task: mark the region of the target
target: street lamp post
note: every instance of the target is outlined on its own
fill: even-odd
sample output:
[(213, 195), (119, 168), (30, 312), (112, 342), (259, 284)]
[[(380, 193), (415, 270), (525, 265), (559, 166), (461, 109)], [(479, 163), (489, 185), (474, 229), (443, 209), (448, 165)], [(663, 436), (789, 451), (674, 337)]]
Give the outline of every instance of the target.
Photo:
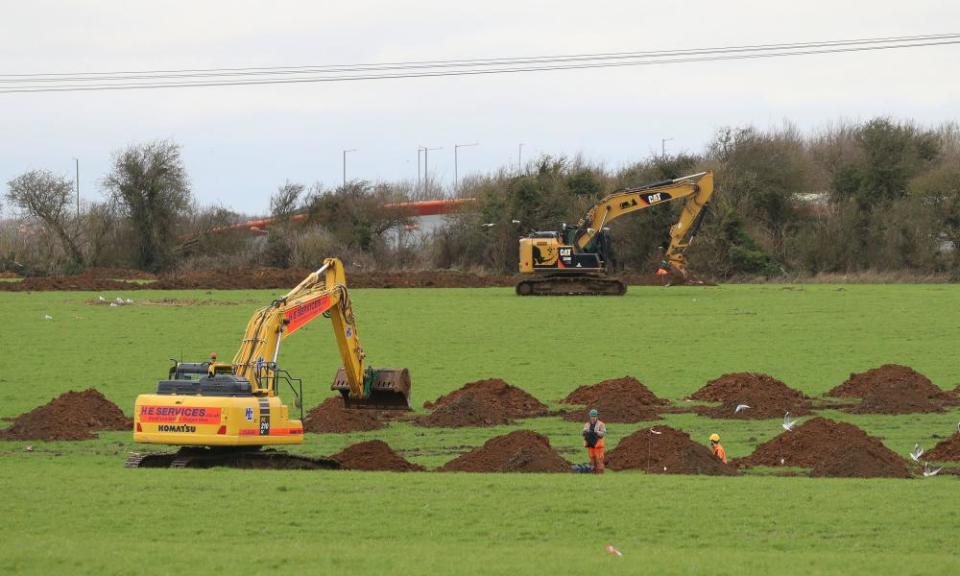
[(76, 199), (76, 213), (78, 220), (80, 215), (80, 194), (79, 171), (79, 159), (74, 157), (75, 163), (75, 177)]
[(522, 172), (522, 152), (524, 144), (523, 143), (519, 143), (518, 148), (518, 173)]
[(675, 138), (662, 138), (661, 141), (661, 158), (665, 158), (666, 154), (665, 153), (665, 146), (666, 142), (671, 141)]
[(454, 146), (455, 152), (455, 185), (454, 187), (455, 191), (459, 189), (458, 174), (458, 149), (461, 147), (469, 147), (478, 146), (477, 142), (469, 144), (457, 144)]
[(417, 188), (419, 191), (421, 184), (421, 154), (423, 150), (423, 146), (418, 146), (417, 151), (418, 155), (417, 162), (417, 168), (418, 172), (417, 177)]
[(428, 155), (429, 151), (442, 150), (444, 147), (434, 147), (432, 148), (424, 146), (420, 146), (424, 154), (423, 184), (424, 191), (429, 190)]
[(348, 149), (342, 151), (342, 178), (344, 188), (347, 182), (346, 173), (346, 159), (347, 153), (352, 152), (356, 152), (356, 149)]

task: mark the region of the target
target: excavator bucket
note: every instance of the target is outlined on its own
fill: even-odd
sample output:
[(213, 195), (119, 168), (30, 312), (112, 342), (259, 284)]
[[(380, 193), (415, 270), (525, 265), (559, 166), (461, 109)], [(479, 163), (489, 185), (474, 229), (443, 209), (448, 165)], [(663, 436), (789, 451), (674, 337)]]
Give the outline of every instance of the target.
[(390, 410), (412, 410), (409, 400), (410, 396), (411, 381), (408, 369), (382, 369), (372, 368), (368, 369), (364, 386), (366, 394), (365, 398), (350, 397), (350, 385), (345, 370), (341, 367), (338, 371), (331, 387), (332, 390), (339, 391), (343, 397), (347, 408)]

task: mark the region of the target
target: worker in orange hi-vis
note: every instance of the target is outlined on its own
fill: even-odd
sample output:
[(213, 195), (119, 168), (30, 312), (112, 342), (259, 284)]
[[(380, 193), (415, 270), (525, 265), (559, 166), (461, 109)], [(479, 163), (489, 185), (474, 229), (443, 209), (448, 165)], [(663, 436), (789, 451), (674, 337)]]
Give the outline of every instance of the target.
[(589, 412), (589, 419), (585, 424), (582, 432), (584, 439), (584, 444), (587, 449), (591, 465), (595, 474), (602, 474), (604, 470), (604, 453), (606, 430), (606, 426), (598, 417), (598, 411), (592, 408)]
[(720, 437), (717, 433), (712, 433), (709, 437), (711, 448), (712, 453), (725, 464), (728, 464), (727, 459), (724, 447), (720, 443)]

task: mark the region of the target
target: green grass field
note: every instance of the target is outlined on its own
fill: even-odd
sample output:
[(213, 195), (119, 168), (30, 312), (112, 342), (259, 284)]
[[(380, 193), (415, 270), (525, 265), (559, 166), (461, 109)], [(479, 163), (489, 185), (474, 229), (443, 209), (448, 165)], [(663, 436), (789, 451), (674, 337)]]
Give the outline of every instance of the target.
[[(121, 463), (133, 447), (129, 434), (116, 432), (88, 442), (0, 442), (0, 573), (161, 574), (189, 572), (256, 574), (286, 571), (370, 573), (543, 574), (600, 569), (611, 573), (956, 574), (956, 528), (960, 523), (960, 493), (956, 475), (923, 480), (843, 480), (772, 477), (759, 473), (735, 479), (614, 473), (606, 475), (479, 475), (217, 470), (126, 470)], [(416, 405), (474, 380), (499, 376), (552, 404), (578, 385), (627, 374), (638, 377), (658, 394), (678, 401), (721, 373), (744, 370), (767, 372), (810, 394), (821, 394), (853, 373), (890, 361), (910, 365), (946, 389), (960, 384), (956, 347), (960, 334), (960, 286), (768, 285), (703, 288), (632, 288), (626, 298), (516, 298), (509, 289), (355, 290), (353, 295), (364, 345), (373, 365), (411, 369)], [(130, 413), (136, 394), (152, 390), (173, 357), (201, 361), (212, 351), (231, 358), (249, 314), (274, 294), (262, 291), (126, 292), (136, 304), (115, 308), (88, 304), (97, 293), (0, 293), (0, 347), (4, 352), (0, 417), (14, 417), (69, 389), (97, 388)], [(496, 429), (422, 429), (398, 423), (382, 431), (347, 435), (310, 435), (298, 452), (327, 455), (361, 439), (382, 438), (411, 460), (432, 468), (499, 433), (525, 426), (547, 434), (569, 460), (584, 461), (576, 424), (547, 417)], [(304, 377), (308, 408), (324, 399), (339, 361), (329, 325), (321, 319), (285, 342), (281, 359), (287, 370)], [(852, 421), (903, 455), (916, 441), (929, 448), (958, 424), (960, 411), (932, 415), (870, 416), (826, 415)], [(718, 421), (681, 413), (666, 420), (700, 440), (718, 430), (731, 456), (743, 455), (781, 430), (777, 421)], [(611, 446), (641, 425), (611, 425)], [(603, 553), (608, 542), (625, 553), (620, 559)]]

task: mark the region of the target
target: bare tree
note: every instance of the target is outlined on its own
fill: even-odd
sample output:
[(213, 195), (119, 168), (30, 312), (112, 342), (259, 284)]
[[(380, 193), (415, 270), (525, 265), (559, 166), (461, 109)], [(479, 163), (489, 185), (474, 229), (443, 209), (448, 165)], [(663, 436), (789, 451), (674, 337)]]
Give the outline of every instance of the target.
[(112, 173), (105, 178), (104, 184), (123, 215), (129, 218), (136, 231), (136, 250), (138, 266), (143, 269), (157, 271), (168, 267), (172, 264), (176, 239), (176, 227), (179, 219), (191, 206), (191, 193), (187, 176), (180, 157), (180, 146), (170, 141), (156, 141), (145, 144), (132, 146), (116, 155)]
[(274, 219), (287, 219), (302, 207), (300, 205), (300, 200), (306, 187), (302, 184), (286, 181), (270, 199), (271, 214)]
[(58, 176), (47, 170), (35, 170), (23, 174), (8, 182), (7, 199), (31, 217), (38, 220), (57, 238), (73, 264), (82, 267), (84, 260), (83, 254), (78, 241), (78, 233), (71, 224), (70, 210), (73, 194), (73, 182), (62, 176)]

